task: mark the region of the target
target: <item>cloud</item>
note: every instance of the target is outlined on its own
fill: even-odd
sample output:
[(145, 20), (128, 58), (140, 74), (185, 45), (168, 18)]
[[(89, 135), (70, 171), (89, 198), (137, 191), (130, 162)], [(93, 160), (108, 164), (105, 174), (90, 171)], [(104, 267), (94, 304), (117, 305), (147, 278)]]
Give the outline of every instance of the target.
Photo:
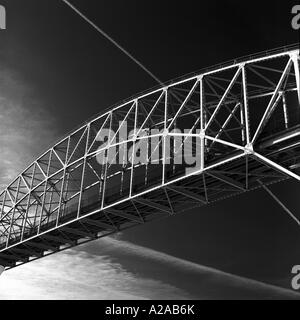
[(0, 156), (0, 186), (1, 190), (5, 187), (37, 156), (56, 138), (57, 134), (55, 127), (55, 119), (47, 112), (45, 104), (35, 95), (34, 88), (24, 84), (14, 72), (0, 67)]
[(287, 299), (299, 299), (300, 295), (292, 291), (245, 278), (240, 277), (200, 265), (124, 241), (107, 237), (79, 247), (55, 254), (5, 272), (0, 278), (0, 299), (220, 299), (229, 298), (252, 299), (280, 298)]
[(166, 296), (173, 298), (187, 298), (190, 296), (177, 288), (159, 281), (145, 278), (141, 278), (126, 270), (118, 263), (113, 262), (111, 258), (107, 256), (96, 256), (83, 252), (72, 250), (56, 254), (6, 272), (0, 277), (0, 299), (143, 299), (162, 298)]

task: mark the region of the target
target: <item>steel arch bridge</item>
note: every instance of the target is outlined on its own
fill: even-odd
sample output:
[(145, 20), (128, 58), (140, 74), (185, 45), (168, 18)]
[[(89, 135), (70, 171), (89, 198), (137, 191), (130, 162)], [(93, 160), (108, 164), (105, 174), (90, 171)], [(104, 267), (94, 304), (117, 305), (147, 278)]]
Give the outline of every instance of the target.
[(142, 94), (110, 109), (86, 123), (61, 140), (39, 157), (20, 174), (0, 195), (0, 264), (7, 269), (112, 233), (161, 217), (169, 216), (196, 206), (203, 206), (223, 199), (290, 178), (300, 180), (300, 90), (299, 47), (291, 46), (240, 59), (202, 71)]

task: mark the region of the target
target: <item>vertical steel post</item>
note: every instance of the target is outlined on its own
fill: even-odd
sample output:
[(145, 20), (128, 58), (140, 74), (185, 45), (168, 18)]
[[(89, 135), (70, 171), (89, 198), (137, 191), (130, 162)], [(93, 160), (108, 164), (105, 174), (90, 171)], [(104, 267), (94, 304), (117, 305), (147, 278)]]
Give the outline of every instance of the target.
[[(12, 211), (12, 214), (10, 222), (10, 227), (7, 240), (6, 243), (6, 247), (8, 247), (10, 238), (11, 236), (11, 232), (13, 223), (16, 210), (16, 205), (14, 202), (14, 207)], [(16, 199), (14, 200), (16, 203), (16, 200), (18, 196), (19, 191), (20, 183), (21, 178), (19, 178), (18, 183), (16, 195)]]
[(284, 121), (285, 125), (285, 129), (288, 129), (288, 117), (287, 106), (285, 94), (283, 91), (282, 95), (283, 109)]
[(48, 165), (46, 174), (44, 190), (43, 191), (43, 197), (41, 209), (40, 218), (38, 229), (38, 235), (40, 232), (42, 220), (45, 204), (47, 189), (48, 181), (50, 173), (50, 169), (52, 158), (52, 149), (49, 154)]
[[(30, 201), (31, 191), (33, 187), (34, 177), (36, 170), (36, 163), (34, 166), (32, 175), (29, 187), (29, 189), (26, 183), (26, 185), (28, 189), (28, 200), (27, 202), (25, 215), (22, 226), (21, 239), (22, 242), (23, 240), (25, 229), (26, 222), (28, 218), (28, 213)], [(24, 182), (26, 182), (25, 179), (24, 177)]]
[(168, 133), (167, 124), (167, 117), (168, 99), (168, 89), (165, 89), (165, 94), (164, 113), (164, 132), (162, 137), (163, 141), (163, 155), (162, 167), (163, 165), (162, 172), (162, 185), (164, 185), (165, 181), (166, 162), (166, 141)]
[[(90, 124), (87, 124), (86, 130), (85, 130), (83, 134), (86, 132), (86, 138), (85, 151), (83, 161), (83, 165), (81, 179), (80, 186), (80, 190), (78, 202), (77, 215), (77, 220), (79, 217), (81, 208), (82, 196), (84, 191), (83, 188), (85, 174), (87, 159), (88, 148), (88, 144), (90, 132)], [(62, 188), (63, 190), (63, 185)]]
[(290, 56), (293, 61), (295, 73), (297, 89), (298, 101), (300, 107), (300, 76), (299, 61), (300, 57), (299, 56), (299, 49), (298, 51), (294, 51)]
[(134, 165), (135, 151), (135, 146), (137, 138), (136, 133), (137, 135), (137, 123), (138, 105), (138, 100), (136, 100), (135, 103), (135, 111), (134, 128), (134, 133), (132, 139), (131, 139), (133, 143), (132, 150), (132, 154), (131, 159), (132, 163), (131, 170), (130, 181), (129, 198), (133, 197), (132, 196), (133, 180)]
[(202, 75), (199, 79), (199, 90), (200, 94), (199, 96), (200, 102), (199, 100), (200, 106), (200, 145), (201, 153), (200, 158), (201, 156), (200, 165), (200, 171), (202, 172), (204, 168), (205, 164), (204, 165), (205, 149), (205, 128), (206, 124), (204, 124), (205, 119), (204, 118), (204, 112), (203, 108), (204, 104), (203, 83), (203, 78)]
[(249, 145), (250, 141), (249, 122), (249, 117), (248, 102), (247, 89), (247, 85), (246, 74), (245, 65), (242, 65), (242, 76), (243, 94), (243, 98), (244, 116), (245, 122), (246, 140), (246, 144)]
[[(106, 185), (107, 171), (110, 148), (111, 140), (112, 122), (113, 118), (113, 113), (111, 110), (110, 115), (110, 125), (108, 141), (108, 145), (106, 149), (104, 150), (105, 154), (103, 158), (103, 167), (105, 168), (104, 170), (103, 183), (102, 198), (101, 209), (103, 209), (104, 205), (105, 197)], [(105, 160), (105, 165), (104, 163)]]

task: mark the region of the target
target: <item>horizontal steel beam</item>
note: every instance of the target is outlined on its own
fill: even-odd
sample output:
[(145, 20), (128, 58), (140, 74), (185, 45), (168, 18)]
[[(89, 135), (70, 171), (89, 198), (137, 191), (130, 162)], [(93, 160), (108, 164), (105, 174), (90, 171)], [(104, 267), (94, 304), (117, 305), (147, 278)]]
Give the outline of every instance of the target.
[(186, 197), (200, 202), (204, 204), (207, 204), (205, 197), (204, 197), (193, 192), (192, 192), (186, 188), (183, 187), (170, 185), (171, 186), (167, 186), (167, 190), (168, 189), (176, 193), (186, 196)]
[(78, 229), (67, 227), (62, 227), (62, 232), (66, 232), (74, 235), (80, 236), (86, 238), (95, 238), (95, 235), (92, 234)]
[(235, 187), (240, 190), (245, 191), (243, 184), (227, 176), (216, 171), (211, 170), (206, 172), (207, 174), (208, 175), (223, 182), (232, 186)]
[(67, 243), (71, 245), (73, 245), (77, 242), (75, 240), (71, 240), (65, 237), (61, 236), (54, 236), (50, 234), (44, 234), (40, 237), (43, 239), (56, 242), (63, 244), (65, 244)]
[(127, 219), (127, 220), (139, 223), (143, 223), (143, 220), (142, 220), (137, 216), (129, 213), (125, 211), (120, 210), (112, 208), (108, 208), (110, 209), (106, 209), (105, 211), (115, 216), (121, 217)]
[(162, 213), (164, 214), (166, 213), (170, 215), (172, 213), (168, 207), (157, 203), (152, 201), (151, 200), (139, 197), (140, 198), (134, 198), (133, 201), (151, 208), (158, 210), (157, 214), (158, 213)]
[(110, 230), (114, 230), (116, 229), (113, 225), (97, 220), (86, 218), (81, 221), (84, 223), (86, 223), (93, 226), (96, 226), (102, 229), (107, 230), (107, 229)]
[(58, 248), (53, 246), (49, 244), (33, 242), (34, 241), (27, 241), (26, 244), (27, 245), (31, 247), (42, 249), (46, 251), (57, 251), (58, 249)]

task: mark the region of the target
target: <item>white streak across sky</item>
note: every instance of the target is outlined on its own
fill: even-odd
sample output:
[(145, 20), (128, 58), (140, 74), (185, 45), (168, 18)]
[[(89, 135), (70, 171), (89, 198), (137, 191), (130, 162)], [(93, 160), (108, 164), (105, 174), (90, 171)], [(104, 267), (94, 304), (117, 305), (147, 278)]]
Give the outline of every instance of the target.
[[(0, 279), (0, 299), (7, 299), (220, 299), (224, 298), (257, 299), (273, 299), (286, 298), (299, 299), (300, 295), (296, 292), (249, 279), (240, 277), (184, 260), (147, 248), (124, 241), (107, 237), (61, 253), (41, 259), (5, 272)], [(124, 265), (120, 261), (124, 261)]]

